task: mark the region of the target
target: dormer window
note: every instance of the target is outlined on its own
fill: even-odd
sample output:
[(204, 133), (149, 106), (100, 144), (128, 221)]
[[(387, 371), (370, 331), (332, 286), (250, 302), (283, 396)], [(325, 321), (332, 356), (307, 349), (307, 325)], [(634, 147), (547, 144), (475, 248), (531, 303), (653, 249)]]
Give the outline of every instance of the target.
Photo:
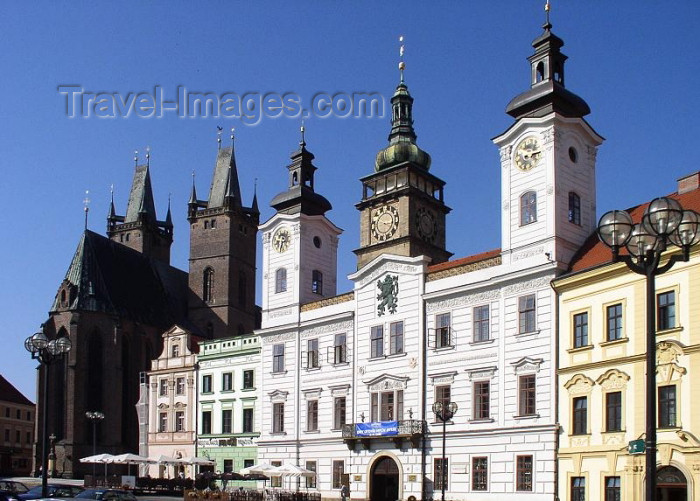
[(537, 196), (535, 191), (529, 191), (520, 196), (520, 225), (523, 226), (537, 221)]

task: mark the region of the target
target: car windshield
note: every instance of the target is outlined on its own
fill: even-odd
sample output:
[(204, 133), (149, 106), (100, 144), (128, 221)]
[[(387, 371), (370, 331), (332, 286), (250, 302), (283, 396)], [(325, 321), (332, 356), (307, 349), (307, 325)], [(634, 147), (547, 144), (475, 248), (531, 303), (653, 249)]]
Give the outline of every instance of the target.
[(0, 490), (5, 490), (10, 491), (16, 493), (24, 493), (28, 491), (28, 487), (21, 482), (5, 480), (0, 480)]

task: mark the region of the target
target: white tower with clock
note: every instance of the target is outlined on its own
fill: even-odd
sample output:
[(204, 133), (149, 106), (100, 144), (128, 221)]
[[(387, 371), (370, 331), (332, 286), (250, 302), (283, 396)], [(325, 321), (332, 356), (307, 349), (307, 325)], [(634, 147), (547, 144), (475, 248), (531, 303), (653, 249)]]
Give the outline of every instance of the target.
[(300, 305), (336, 295), (338, 235), (343, 232), (324, 215), (332, 206), (324, 197), (314, 191), (314, 174), (316, 167), (311, 163), (315, 156), (306, 149), (302, 129), (302, 138), (299, 149), (291, 155), (292, 163), (288, 166), (289, 174), (288, 189), (274, 197), (270, 205), (277, 211), (272, 218), (259, 227), (263, 241), (262, 327), (269, 327), (288, 323), (298, 318)]
[(510, 101), (506, 111), (517, 120), (508, 130), (494, 139), (500, 150), (502, 173), (502, 258), (504, 263), (529, 262), (531, 258), (548, 259), (566, 267), (574, 253), (596, 227), (595, 164), (597, 148), (603, 140), (583, 118), (591, 111), (585, 101), (564, 87), (564, 63), (567, 58), (560, 50), (564, 42), (551, 32), (551, 23), (544, 24), (544, 33), (532, 42), (536, 52), (528, 58), (531, 65), (531, 88)]

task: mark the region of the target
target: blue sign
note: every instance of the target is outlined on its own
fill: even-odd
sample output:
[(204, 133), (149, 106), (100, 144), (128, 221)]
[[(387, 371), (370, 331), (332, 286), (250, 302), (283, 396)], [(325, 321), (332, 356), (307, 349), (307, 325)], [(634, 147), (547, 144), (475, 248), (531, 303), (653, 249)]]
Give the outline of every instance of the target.
[(386, 436), (398, 435), (398, 421), (382, 421), (380, 422), (358, 423), (355, 424), (355, 430), (356, 436), (361, 437)]

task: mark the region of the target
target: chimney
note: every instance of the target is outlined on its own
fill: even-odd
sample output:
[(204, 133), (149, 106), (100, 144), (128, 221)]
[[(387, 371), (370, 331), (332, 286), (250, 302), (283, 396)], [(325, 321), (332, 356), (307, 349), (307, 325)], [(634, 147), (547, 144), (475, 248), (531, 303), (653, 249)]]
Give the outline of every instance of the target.
[(699, 171), (678, 179), (678, 194), (682, 194), (698, 189), (700, 186), (700, 171)]

